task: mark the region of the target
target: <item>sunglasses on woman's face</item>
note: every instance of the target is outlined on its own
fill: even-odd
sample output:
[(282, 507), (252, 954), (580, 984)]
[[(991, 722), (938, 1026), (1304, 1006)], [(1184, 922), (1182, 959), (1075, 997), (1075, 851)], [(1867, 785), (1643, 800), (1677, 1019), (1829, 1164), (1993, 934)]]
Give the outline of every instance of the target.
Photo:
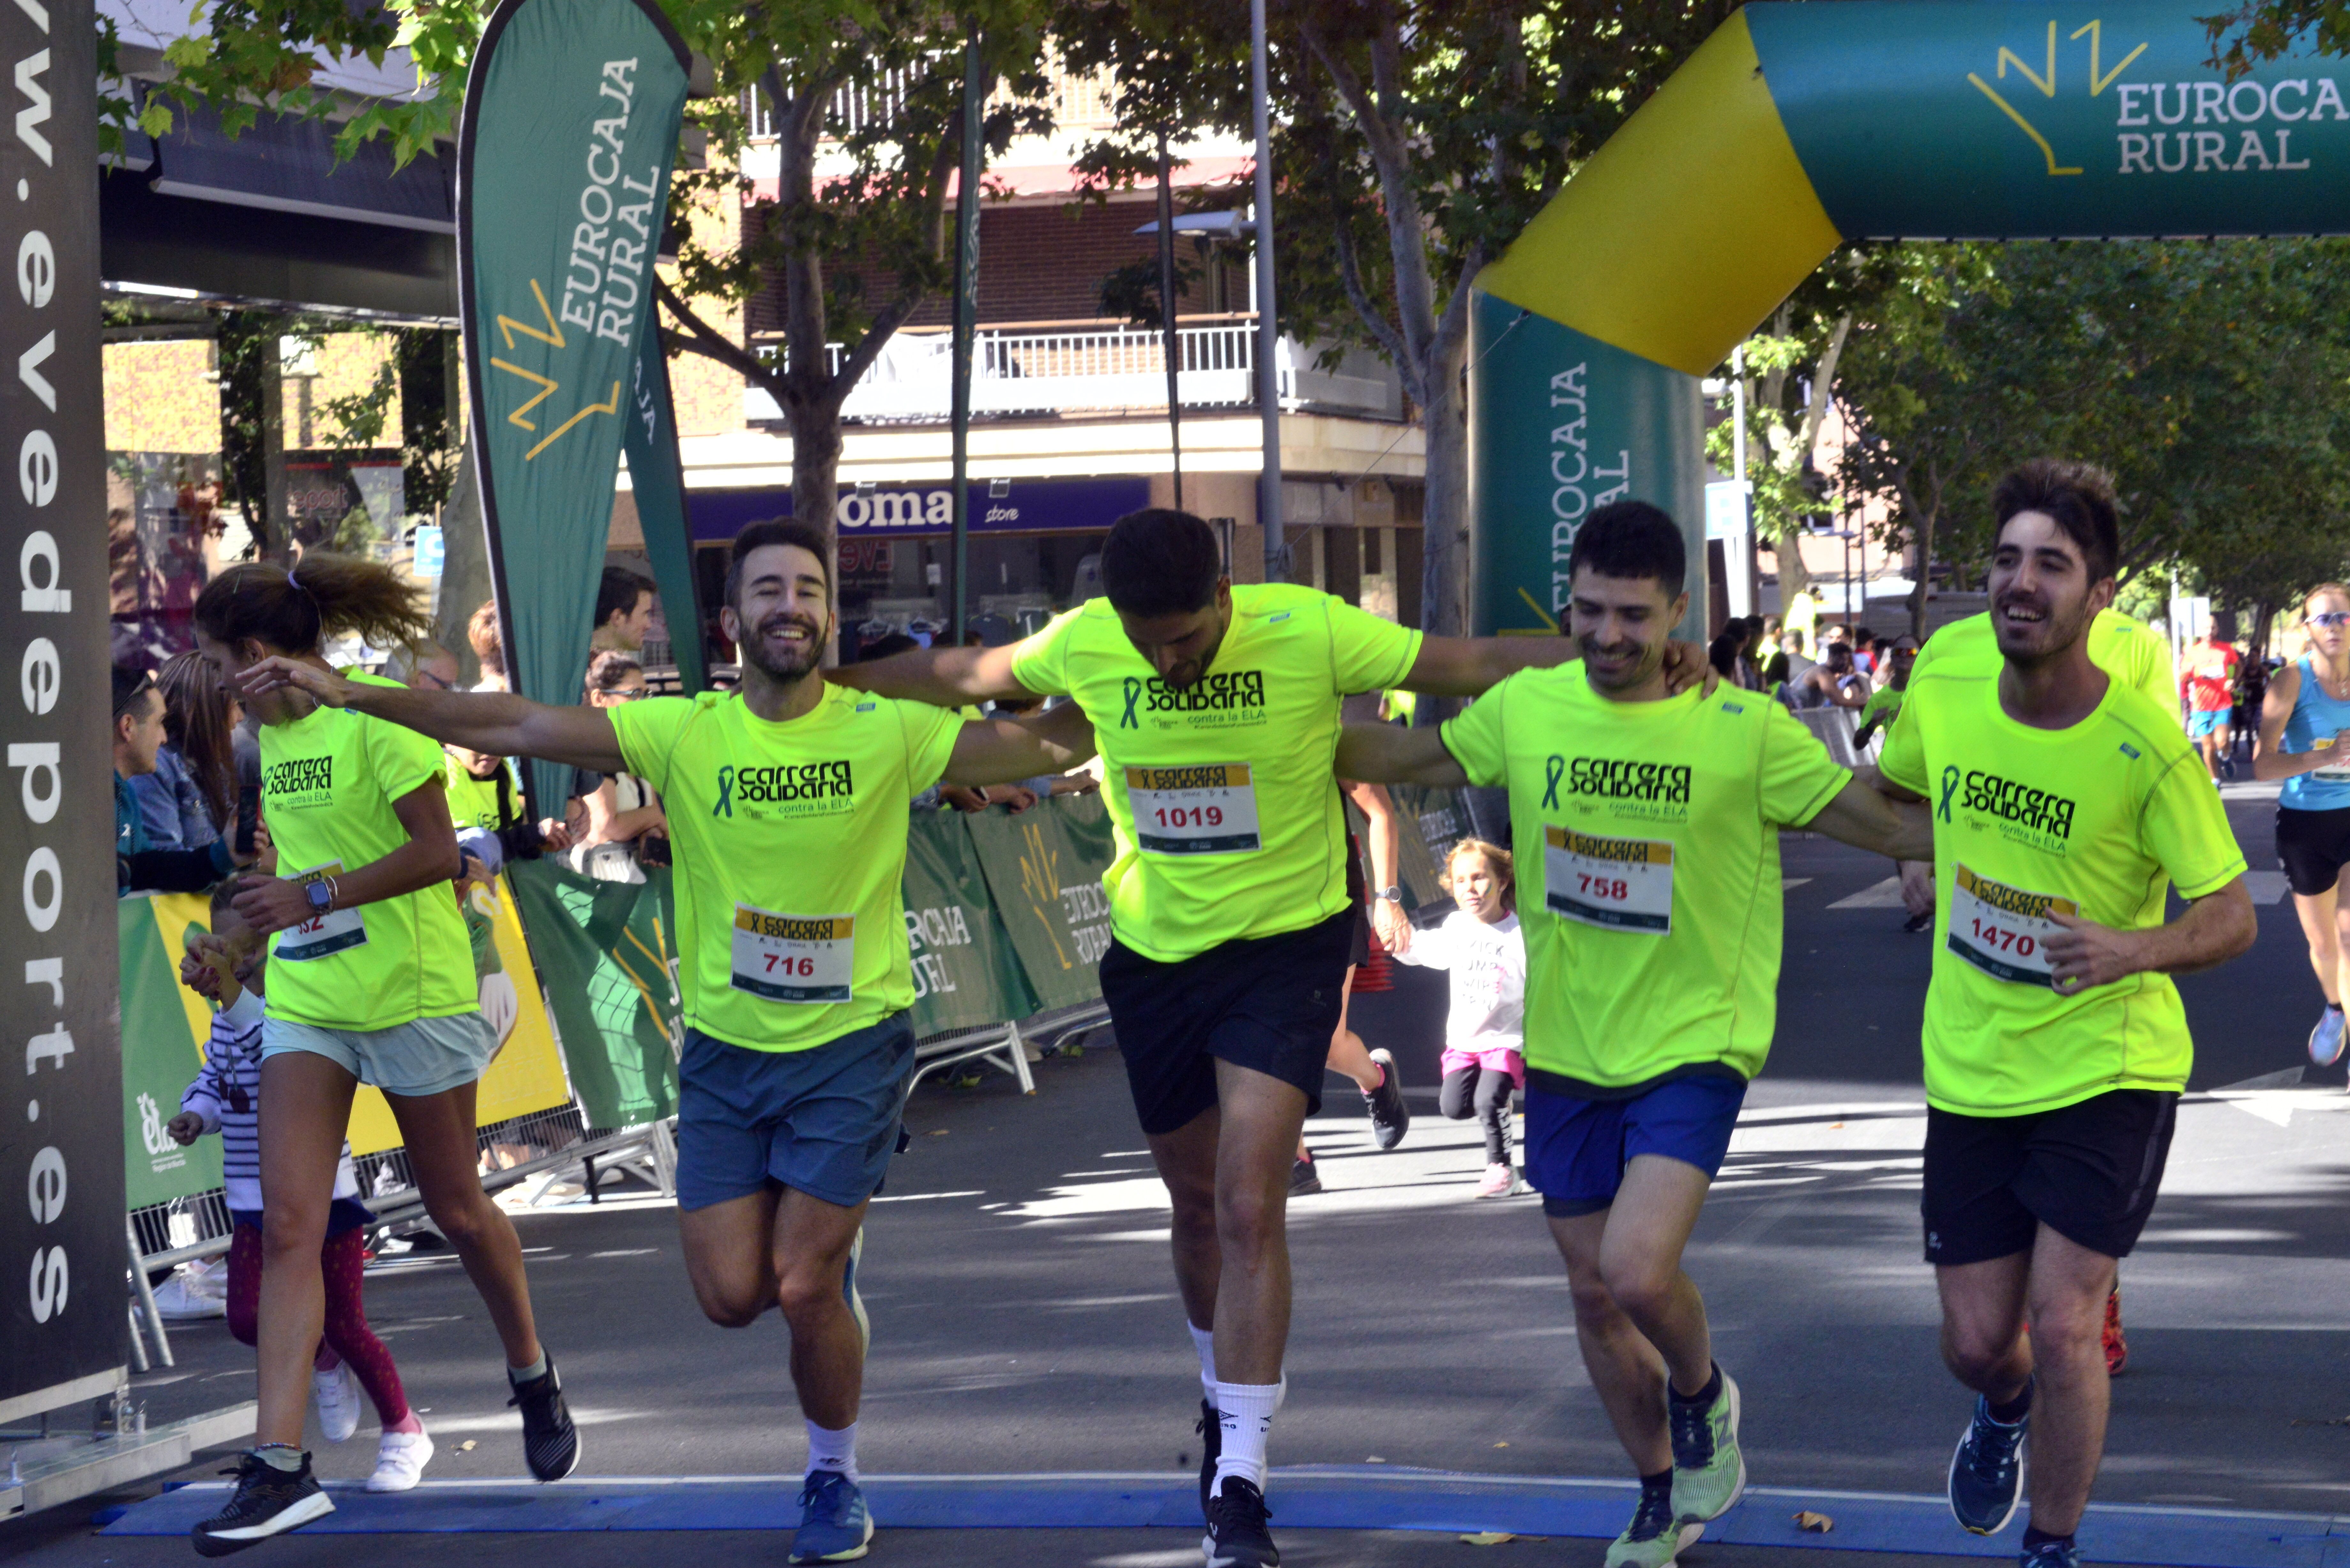
[(2303, 618), (2307, 624), (2328, 628), (2338, 628), (2350, 625), (2350, 611), (2311, 612)]

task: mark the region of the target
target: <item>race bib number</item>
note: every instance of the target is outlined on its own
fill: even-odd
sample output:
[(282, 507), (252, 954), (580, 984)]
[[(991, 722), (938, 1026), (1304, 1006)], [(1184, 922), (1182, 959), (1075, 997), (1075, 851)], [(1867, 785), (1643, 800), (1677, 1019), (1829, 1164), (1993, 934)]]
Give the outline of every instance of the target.
[[(2307, 776), (2335, 782), (2350, 781), (2350, 767), (2329, 767), (2313, 768)], [(2331, 747), (2337, 737), (2333, 734), (2315, 739), (2309, 749), (2313, 752), (2322, 752)]]
[(1599, 837), (1553, 826), (1544, 828), (1545, 907), (1565, 919), (1611, 929), (1669, 935), (1671, 928), (1674, 847), (1669, 841)]
[[(281, 932), (272, 956), (278, 961), (310, 961), (368, 943), (368, 937), (360, 908), (335, 909)], [(305, 886), (328, 876), (338, 876), (344, 867), (338, 859), (300, 872), (292, 879)]]
[(2014, 888), (1977, 875), (1962, 863), (1955, 868), (1946, 944), (1952, 952), (1999, 981), (2053, 987), (2052, 965), (2044, 951), (2045, 940), (2064, 929), (2045, 917), (2052, 912), (2076, 917), (2077, 906), (2074, 901)]
[(1172, 855), (1213, 855), (1252, 853), (1262, 847), (1251, 767), (1244, 763), (1172, 767), (1129, 767), (1125, 770), (1128, 797), (1140, 849)]
[(838, 1003), (851, 1001), (854, 967), (854, 916), (806, 917), (782, 914), (738, 903), (735, 907), (732, 948), (732, 986), (771, 1001), (791, 1003)]

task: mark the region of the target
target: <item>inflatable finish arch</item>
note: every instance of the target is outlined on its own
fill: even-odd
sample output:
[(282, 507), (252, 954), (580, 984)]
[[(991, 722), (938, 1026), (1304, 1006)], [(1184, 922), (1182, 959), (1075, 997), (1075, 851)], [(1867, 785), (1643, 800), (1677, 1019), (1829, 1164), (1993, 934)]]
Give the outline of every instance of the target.
[(1470, 365), (1472, 616), (1480, 632), (1550, 632), (1565, 618), (1566, 556), (1578, 523), (1596, 504), (1631, 495), (1670, 510), (1692, 540), (1692, 623), (1703, 633), (1703, 420), (1698, 379), (1712, 371), (1841, 241), (1866, 238), (2096, 238), (2340, 234), (2350, 230), (2350, 59), (2286, 57), (2231, 83), (2211, 65), (2200, 0), (2145, 4), (2019, 4), (2012, 0), (1848, 0), (1835, 4), (1754, 3), (1728, 19), (1590, 161), (1473, 286)]

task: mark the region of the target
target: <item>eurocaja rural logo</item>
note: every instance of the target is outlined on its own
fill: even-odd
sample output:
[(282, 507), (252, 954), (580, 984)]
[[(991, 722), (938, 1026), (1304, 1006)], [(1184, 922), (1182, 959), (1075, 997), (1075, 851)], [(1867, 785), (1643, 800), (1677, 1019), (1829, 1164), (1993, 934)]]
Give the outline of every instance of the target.
[(331, 804), (333, 788), (333, 759), (331, 755), (289, 759), (268, 766), (263, 773), (263, 797), (270, 807), (296, 807)]
[(853, 809), (855, 790), (851, 763), (841, 761), (744, 767), (723, 765), (716, 770), (712, 817), (733, 819), (739, 808), (751, 816), (833, 815)]
[(1122, 681), (1120, 711), (1118, 725), (1121, 729), (1139, 729), (1141, 715), (1185, 714), (1227, 722), (1260, 722), (1265, 710), (1265, 678), (1260, 670), (1211, 672), (1188, 686), (1172, 688), (1158, 678), (1126, 677)]

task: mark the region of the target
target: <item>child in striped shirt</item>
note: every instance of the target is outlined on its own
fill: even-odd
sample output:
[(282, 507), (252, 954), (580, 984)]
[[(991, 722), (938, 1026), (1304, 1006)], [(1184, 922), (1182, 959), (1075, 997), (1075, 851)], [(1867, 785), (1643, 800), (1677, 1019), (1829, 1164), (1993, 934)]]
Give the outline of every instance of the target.
[[(264, 1206), (257, 1135), (266, 943), (254, 934), (229, 903), (236, 884), (226, 880), (212, 895), (212, 937), (192, 934), (182, 967), (182, 982), (218, 1004), (203, 1068), (183, 1094), (181, 1109), (166, 1127), (183, 1147), (210, 1133), (221, 1135), (227, 1204), (234, 1223), (228, 1260), (226, 1310), (230, 1331), (242, 1344), (255, 1345), (263, 1245)], [(348, 1141), (338, 1163), (323, 1260), (326, 1318), (312, 1383), (322, 1432), (330, 1442), (342, 1442), (355, 1432), (359, 1416), (359, 1388), (363, 1385), (382, 1420), (377, 1468), (366, 1485), (371, 1492), (402, 1491), (415, 1487), (434, 1447), (406, 1399), (390, 1354), (366, 1322), (361, 1297), (365, 1229), (374, 1216), (360, 1203)]]

